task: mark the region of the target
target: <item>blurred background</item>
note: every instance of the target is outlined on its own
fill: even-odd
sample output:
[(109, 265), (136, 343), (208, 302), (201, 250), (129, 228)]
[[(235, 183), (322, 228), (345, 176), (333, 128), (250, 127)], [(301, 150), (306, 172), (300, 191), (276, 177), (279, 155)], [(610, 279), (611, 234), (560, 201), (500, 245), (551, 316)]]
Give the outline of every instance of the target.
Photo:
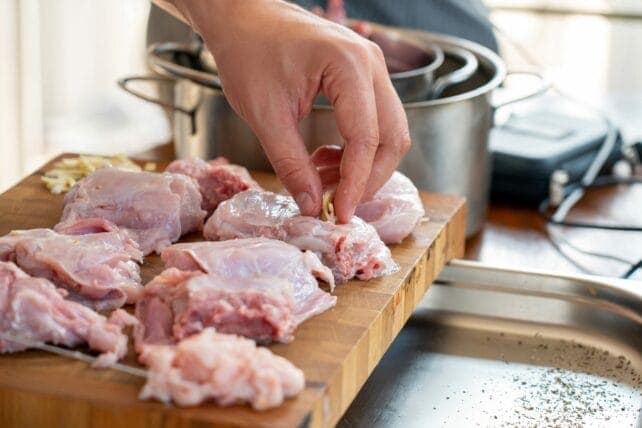
[[(160, 108), (125, 94), (116, 85), (116, 80), (124, 75), (147, 72), (145, 61), (146, 25), (150, 7), (150, 0), (95, 0), (87, 3), (70, 0), (1, 0), (0, 6), (0, 191), (5, 189), (54, 154), (67, 151), (94, 153), (136, 153), (170, 140), (171, 134), (166, 118)], [(572, 95), (609, 111), (621, 129), (624, 139), (631, 141), (642, 138), (642, 58), (642, 0), (486, 0), (492, 20), (499, 30), (500, 51), (510, 68), (521, 68), (535, 61), (556, 84)], [(526, 49), (530, 60), (515, 47), (515, 42)]]
[(0, 153), (0, 191), (57, 153), (69, 151), (91, 153), (135, 153), (170, 139), (170, 130), (161, 109), (123, 93), (116, 85), (117, 78), (128, 74), (146, 72), (145, 57), (145, 33), (150, 4), (150, 0), (98, 0), (87, 2), (72, 0), (0, 0)]

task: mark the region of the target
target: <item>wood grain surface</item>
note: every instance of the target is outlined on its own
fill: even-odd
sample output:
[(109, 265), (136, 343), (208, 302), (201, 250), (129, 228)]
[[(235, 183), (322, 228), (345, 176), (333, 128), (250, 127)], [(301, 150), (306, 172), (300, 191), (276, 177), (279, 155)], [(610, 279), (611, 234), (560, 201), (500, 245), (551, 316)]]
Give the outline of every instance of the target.
[[(421, 193), (430, 221), (422, 223), (402, 244), (391, 247), (393, 257), (401, 268), (397, 274), (366, 282), (352, 281), (336, 288), (338, 302), (336, 307), (303, 323), (297, 330), (292, 344), (269, 346), (274, 352), (287, 358), (306, 373), (306, 387), (303, 393), (276, 409), (264, 412), (256, 412), (245, 406), (221, 408), (209, 403), (194, 408), (182, 409), (152, 401), (139, 401), (137, 395), (145, 379), (112, 370), (94, 370), (84, 363), (36, 351), (30, 351), (0, 356), (0, 427), (40, 427), (53, 426), (76, 427), (127, 427), (276, 426), (333, 426), (343, 414), (425, 293), (429, 285), (450, 258), (464, 256), (465, 208), (464, 199), (455, 196)], [(50, 194), (39, 180), (43, 167), (0, 196), (0, 235), (16, 229), (51, 227), (59, 220), (63, 197)], [(143, 281), (148, 281), (163, 269), (158, 255), (146, 257), (142, 270)], [(262, 173), (252, 175), (267, 188), (275, 190), (280, 187), (273, 175)], [(138, 366), (131, 347), (124, 363)], [(190, 240), (202, 239), (197, 234), (184, 238)]]

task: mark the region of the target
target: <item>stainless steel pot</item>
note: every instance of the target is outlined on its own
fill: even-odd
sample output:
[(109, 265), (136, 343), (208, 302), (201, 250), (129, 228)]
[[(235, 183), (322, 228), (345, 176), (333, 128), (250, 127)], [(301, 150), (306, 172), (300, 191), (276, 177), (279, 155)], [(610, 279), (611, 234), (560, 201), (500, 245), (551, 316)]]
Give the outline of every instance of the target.
[[(491, 103), (491, 92), (503, 81), (506, 74), (502, 60), (491, 51), (477, 44), (460, 39), (418, 31), (386, 29), (422, 43), (436, 44), (446, 52), (443, 75), (448, 75), (452, 70), (461, 69), (461, 62), (453, 52), (465, 51), (474, 56), (479, 66), (471, 78), (445, 89), (442, 98), (404, 104), (408, 119), (413, 145), (399, 167), (420, 189), (464, 195), (468, 200), (467, 237), (480, 230), (486, 215), (490, 178), (490, 165), (488, 149), (488, 138), (496, 106)], [(149, 80), (144, 77), (128, 77), (118, 82), (125, 90), (144, 99), (158, 103), (174, 110), (174, 139), (177, 156), (181, 158), (192, 156), (207, 158), (223, 156), (252, 170), (271, 170), (270, 165), (253, 133), (247, 125), (231, 108), (220, 90), (214, 89), (219, 83), (216, 76), (193, 67), (183, 67), (188, 73), (179, 72), (174, 64), (170, 70), (156, 61), (155, 68), (176, 79), (174, 105), (168, 105), (131, 90), (127, 85), (132, 80)], [(299, 126), (309, 151), (325, 144), (342, 144), (342, 138), (338, 132), (331, 107), (324, 105), (315, 105), (311, 113)]]

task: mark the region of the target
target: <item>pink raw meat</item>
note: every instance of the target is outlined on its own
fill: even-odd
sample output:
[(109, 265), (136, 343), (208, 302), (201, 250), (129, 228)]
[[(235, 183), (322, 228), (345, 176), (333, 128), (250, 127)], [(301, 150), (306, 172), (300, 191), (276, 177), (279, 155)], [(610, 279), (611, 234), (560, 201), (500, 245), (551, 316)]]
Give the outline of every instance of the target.
[[(417, 189), (409, 178), (399, 172), (395, 171), (390, 178), (375, 194), (371, 199), (358, 205), (355, 211), (355, 215), (372, 224), (383, 241), (388, 244), (400, 243), (404, 238), (410, 234), (421, 218), (426, 214)], [(321, 146), (312, 154), (311, 158), (321, 176), (324, 189), (331, 190), (335, 188), (340, 177), (339, 173), (343, 150), (340, 146)]]
[[(115, 309), (127, 303), (133, 303), (142, 289), (138, 262), (142, 262), (143, 256), (136, 243), (112, 225), (112, 231), (77, 235), (60, 234), (48, 229), (38, 229), (15, 231), (0, 238), (0, 260), (13, 262), (30, 275), (49, 279), (58, 286), (67, 289), (71, 298), (99, 310)], [(78, 223), (77, 228), (68, 232), (91, 232), (88, 223)]]
[(207, 222), (204, 229), (204, 237), (213, 240), (243, 238), (260, 236), (282, 240), (302, 249), (311, 251), (317, 255), (326, 266), (330, 267), (337, 283), (342, 283), (354, 277), (364, 280), (386, 275), (395, 271), (399, 268), (391, 257), (390, 251), (381, 240), (373, 227), (357, 217), (353, 217), (349, 224), (335, 224), (312, 217), (301, 216), (293, 197), (265, 191), (248, 190), (237, 195), (221, 204)]
[(249, 238), (217, 242), (211, 242), (207, 241), (175, 244), (165, 249), (161, 254), (161, 258), (167, 267), (174, 267), (184, 270), (200, 270), (204, 272), (225, 277), (241, 277), (266, 275), (279, 277), (287, 280), (295, 285), (296, 299), (301, 301), (318, 289), (317, 278), (329, 284), (332, 291), (334, 287), (333, 277), (330, 270), (320, 262), (316, 255), (308, 251), (301, 251), (297, 248), (284, 242), (271, 239), (259, 238)]
[(65, 197), (63, 215), (55, 230), (63, 230), (74, 226), (77, 221), (97, 218), (108, 220), (127, 232), (138, 242), (142, 251), (146, 255), (154, 251), (159, 252), (165, 247), (178, 240), (181, 235), (201, 229), (206, 212), (201, 209), (202, 198), (195, 180), (180, 174), (125, 171), (117, 168), (105, 167), (98, 170), (76, 184)]
[[(311, 316), (309, 312), (301, 314), (295, 313), (294, 285), (286, 280), (268, 275), (262, 276), (234, 277), (226, 278), (216, 275), (209, 275), (199, 271), (186, 272), (170, 267), (146, 285), (144, 294), (137, 304), (136, 315), (141, 322), (136, 328), (135, 333), (137, 348), (142, 344), (170, 344), (200, 331), (205, 327), (215, 327), (217, 331), (245, 336), (264, 343), (272, 341), (289, 342), (293, 339), (293, 333), (302, 316)], [(334, 304), (333, 298), (320, 297), (328, 304)]]
[[(35, 278), (28, 275), (11, 262), (0, 262), (0, 332), (4, 335), (32, 343), (48, 342), (72, 347), (86, 342), (91, 348), (102, 353), (94, 365), (103, 367), (111, 365), (127, 353), (127, 336), (121, 332), (124, 324), (135, 324), (135, 319), (120, 309), (115, 311), (109, 319), (80, 304), (63, 299), (67, 292), (56, 288), (54, 284), (43, 278)], [(0, 353), (20, 351), (29, 348), (25, 344), (0, 339)]]
[(426, 214), (417, 189), (408, 177), (399, 172), (394, 172), (392, 176), (376, 194), (369, 201), (363, 202), (356, 207), (355, 215), (372, 224), (383, 241), (388, 244), (394, 244), (399, 243), (412, 232), (418, 223)]
[(240, 403), (250, 403), (255, 410), (264, 410), (279, 406), (285, 399), (296, 395), (302, 391), (305, 385), (304, 373), (283, 357), (275, 355), (268, 349), (256, 346), (253, 341), (238, 336), (218, 333), (214, 328), (206, 328), (201, 332), (181, 341), (176, 345), (145, 345), (138, 359), (150, 369), (148, 379), (139, 396), (142, 399), (154, 398), (166, 403), (173, 402), (180, 406), (195, 406), (206, 400), (212, 400), (223, 407)]
[(202, 208), (211, 214), (221, 202), (228, 199), (238, 193), (250, 189), (262, 189), (250, 175), (246, 168), (238, 165), (230, 164), (224, 157), (220, 157), (213, 160), (206, 162), (198, 158), (175, 160), (168, 165), (165, 171), (167, 172), (184, 174), (193, 178), (199, 183), (199, 189), (203, 197)]
[[(315, 277), (328, 283), (332, 290), (334, 283), (331, 271), (311, 252), (301, 252), (298, 248), (280, 241), (262, 238), (251, 238), (216, 242), (200, 242), (175, 244), (165, 249), (161, 256), (166, 266), (173, 267), (187, 271), (201, 271), (217, 277), (233, 279), (248, 279), (248, 289), (251, 284), (254, 291), (246, 295), (242, 292), (242, 281), (230, 281), (230, 286), (224, 288), (231, 297), (233, 288), (239, 290), (239, 296), (246, 298), (257, 296), (271, 299), (277, 294), (286, 298), (278, 300), (285, 306), (291, 306), (290, 297), (293, 301), (291, 319), (282, 326), (272, 322), (274, 330), (271, 336), (272, 340), (288, 341), (292, 331), (291, 324), (295, 325), (336, 305), (336, 297), (320, 289)], [(267, 316), (257, 311), (256, 317), (259, 321)], [(217, 285), (218, 290), (223, 290), (223, 285)], [(275, 285), (267, 285), (268, 281), (273, 281)], [(283, 308), (282, 313), (288, 312)]]

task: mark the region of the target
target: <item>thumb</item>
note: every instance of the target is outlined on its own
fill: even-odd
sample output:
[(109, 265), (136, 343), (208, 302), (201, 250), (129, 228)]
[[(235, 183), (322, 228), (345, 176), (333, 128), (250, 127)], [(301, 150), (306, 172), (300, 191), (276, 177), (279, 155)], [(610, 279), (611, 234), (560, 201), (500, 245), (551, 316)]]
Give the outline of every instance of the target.
[(317, 216), (321, 209), (321, 181), (318, 173), (306, 149), (302, 138), (295, 124), (268, 129), (257, 132), (262, 146), (280, 181), (296, 201), (302, 214), (309, 216)]

